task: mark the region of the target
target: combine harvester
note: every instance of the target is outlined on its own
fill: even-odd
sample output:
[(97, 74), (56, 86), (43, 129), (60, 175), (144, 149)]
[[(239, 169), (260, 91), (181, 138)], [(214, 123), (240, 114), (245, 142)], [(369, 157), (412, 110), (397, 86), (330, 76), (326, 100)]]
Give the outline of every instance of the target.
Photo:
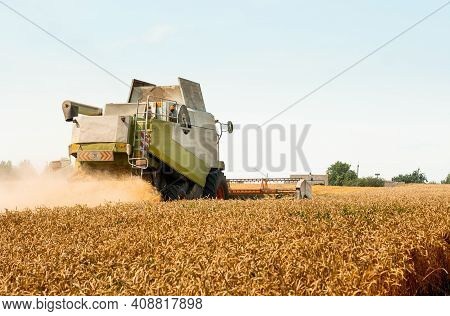
[[(77, 170), (81, 170), (89, 173), (99, 171), (111, 174), (130, 174), (138, 176), (151, 183), (161, 194), (164, 200), (209, 198), (226, 199), (232, 196), (253, 196), (256, 192), (231, 189), (223, 172), (225, 168), (224, 162), (219, 160), (219, 142), (223, 132), (233, 133), (233, 124), (229, 121), (225, 124), (221, 123), (210, 113), (206, 111), (200, 84), (179, 77), (179, 84), (172, 86), (160, 86), (133, 79), (127, 103), (107, 103), (103, 109), (71, 101), (64, 101), (62, 105), (65, 121), (73, 123), (72, 138), (68, 154), (76, 158), (75, 166)], [(275, 191), (265, 188), (257, 194), (274, 194), (291, 193), (294, 191)]]
[(134, 174), (152, 183), (160, 192), (164, 200), (193, 199), (202, 197), (224, 199), (228, 198), (228, 186), (223, 171), (225, 167), (224, 162), (219, 160), (219, 141), (224, 131), (231, 133), (233, 129), (233, 123), (223, 124), (215, 120), (214, 116), (206, 111), (200, 84), (179, 77), (179, 85), (169, 86), (160, 86), (137, 80), (133, 80), (127, 103), (106, 104), (104, 109), (69, 101), (63, 102), (62, 107), (66, 122), (73, 122), (72, 139), (68, 154), (76, 158), (75, 168), (89, 172), (94, 171), (104, 171), (114, 174)]

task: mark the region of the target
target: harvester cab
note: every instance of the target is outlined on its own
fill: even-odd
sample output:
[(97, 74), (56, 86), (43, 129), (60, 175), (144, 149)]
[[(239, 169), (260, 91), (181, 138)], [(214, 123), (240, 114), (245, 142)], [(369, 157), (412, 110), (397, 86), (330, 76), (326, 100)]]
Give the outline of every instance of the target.
[(69, 154), (76, 158), (76, 169), (92, 171), (104, 171), (114, 174), (133, 174), (141, 177), (150, 182), (158, 189), (165, 200), (194, 199), (203, 197), (224, 199), (228, 197), (228, 188), (224, 174), (224, 162), (219, 160), (219, 140), (224, 131), (233, 132), (233, 124), (229, 122), (224, 124), (217, 121), (211, 113), (207, 112), (199, 84), (179, 77), (179, 84), (172, 86), (159, 86), (138, 80), (133, 80), (127, 102), (106, 104), (104, 109), (70, 101), (64, 101), (62, 105), (65, 121), (73, 122), (72, 139), (69, 149)]

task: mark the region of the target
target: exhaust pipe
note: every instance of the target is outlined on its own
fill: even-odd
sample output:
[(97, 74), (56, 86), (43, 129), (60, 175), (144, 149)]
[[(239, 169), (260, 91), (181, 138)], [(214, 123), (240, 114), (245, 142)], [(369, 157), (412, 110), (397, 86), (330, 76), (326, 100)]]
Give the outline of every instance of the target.
[(80, 114), (90, 116), (101, 116), (103, 112), (104, 111), (100, 108), (79, 103), (67, 100), (62, 103), (62, 108), (66, 122), (72, 122), (74, 118), (78, 116)]

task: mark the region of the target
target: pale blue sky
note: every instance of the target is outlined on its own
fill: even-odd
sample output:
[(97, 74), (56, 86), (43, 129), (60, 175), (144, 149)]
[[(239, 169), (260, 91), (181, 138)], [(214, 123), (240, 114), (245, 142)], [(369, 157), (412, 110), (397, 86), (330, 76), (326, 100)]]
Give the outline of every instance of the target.
[[(207, 108), (220, 120), (231, 120), (240, 125), (261, 123), (444, 3), (436, 0), (420, 1), (225, 1), (24, 1), (2, 0), (127, 82), (136, 78), (159, 84), (175, 84), (177, 75), (201, 83)], [(361, 175), (373, 175), (376, 171), (386, 178), (421, 167), (430, 180), (442, 180), (450, 170), (450, 6), (444, 9), (311, 97), (273, 121), (284, 125), (297, 124), (300, 131), (305, 123), (312, 125), (304, 146), (304, 151), (313, 173), (323, 173), (329, 164), (337, 160), (347, 161), (355, 166), (359, 160)], [(65, 155), (70, 141), (70, 124), (64, 122), (60, 107), (63, 100), (69, 99), (100, 106), (110, 102), (125, 101), (128, 89), (4, 7), (0, 7), (0, 160), (12, 159), (15, 163), (27, 158), (39, 165)], [(241, 132), (234, 134), (233, 169), (228, 176), (261, 176), (242, 170)], [(289, 142), (274, 143), (273, 154), (289, 153)], [(282, 171), (268, 174), (273, 177), (303, 171), (299, 167), (295, 170), (288, 166)], [(226, 140), (225, 136), (222, 156), (229, 165)], [(250, 160), (255, 159), (255, 150), (250, 149)], [(265, 173), (267, 161), (263, 161), (261, 171)]]

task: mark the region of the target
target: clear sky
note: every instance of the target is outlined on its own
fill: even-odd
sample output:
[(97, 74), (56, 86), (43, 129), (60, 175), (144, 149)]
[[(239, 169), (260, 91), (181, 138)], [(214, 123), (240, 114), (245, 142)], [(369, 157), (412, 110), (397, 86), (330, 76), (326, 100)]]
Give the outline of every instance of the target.
[[(175, 84), (178, 76), (201, 83), (207, 109), (223, 121), (231, 120), (242, 127), (247, 124), (260, 124), (441, 5), (446, 0), (410, 1), (404, 0), (330, 1), (127, 1), (24, 1), (2, 0), (125, 81), (136, 78), (158, 84)], [(312, 173), (324, 173), (329, 165), (337, 160), (349, 162), (355, 168), (359, 161), (362, 177), (379, 173), (386, 178), (421, 167), (430, 180), (442, 180), (450, 171), (450, 5), (353, 69), (271, 122), (285, 126), (289, 138), (289, 125), (296, 124), (298, 135), (306, 124), (311, 124), (303, 149)], [(61, 102), (67, 99), (100, 106), (106, 103), (126, 101), (129, 89), (0, 4), (0, 160), (12, 160), (15, 164), (26, 158), (39, 165), (66, 155), (72, 127), (62, 119)], [(233, 150), (229, 152), (226, 135), (222, 144), (222, 157), (230, 168), (228, 176), (262, 176), (257, 172), (245, 171), (243, 165), (247, 150), (242, 150), (242, 131), (233, 134)], [(294, 169), (291, 162), (277, 171), (268, 167), (268, 156), (264, 153), (258, 169), (272, 177), (304, 172), (299, 162)], [(274, 132), (272, 148), (267, 149), (275, 162), (280, 154), (290, 155), (290, 141), (280, 141)], [(249, 133), (249, 164), (256, 163), (256, 142)]]

